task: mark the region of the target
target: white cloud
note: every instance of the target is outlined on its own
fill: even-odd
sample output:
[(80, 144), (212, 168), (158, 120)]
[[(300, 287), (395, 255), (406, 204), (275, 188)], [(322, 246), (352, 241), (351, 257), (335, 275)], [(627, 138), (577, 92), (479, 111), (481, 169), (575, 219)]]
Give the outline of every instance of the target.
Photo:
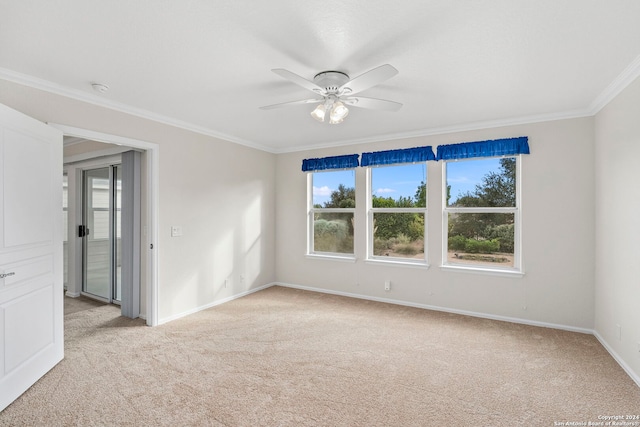
[(332, 190), (327, 186), (319, 187), (315, 187), (314, 185), (313, 190), (313, 195), (316, 196), (330, 196), (332, 192)]
[(393, 189), (387, 188), (380, 188), (375, 191), (376, 194), (380, 194), (393, 193), (398, 191)]

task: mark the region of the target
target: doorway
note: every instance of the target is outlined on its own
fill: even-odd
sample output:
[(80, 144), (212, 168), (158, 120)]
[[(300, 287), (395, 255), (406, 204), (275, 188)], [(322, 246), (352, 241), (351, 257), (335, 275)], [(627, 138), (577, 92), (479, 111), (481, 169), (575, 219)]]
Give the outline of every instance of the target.
[[(155, 248), (158, 237), (159, 148), (158, 144), (57, 124), (49, 124), (63, 132), (65, 139), (74, 139), (101, 143), (106, 145), (91, 152), (65, 154), (65, 160), (67, 176), (68, 206), (65, 212), (69, 216), (66, 249), (67, 257), (66, 272), (66, 295), (74, 297), (79, 296), (82, 291), (81, 262), (81, 239), (77, 238), (78, 234), (77, 225), (81, 223), (82, 209), (79, 200), (75, 201), (71, 194), (78, 194), (77, 186), (82, 186), (82, 174), (79, 174), (77, 165), (81, 162), (95, 162), (83, 168), (88, 169), (104, 167), (104, 159), (109, 156), (118, 155), (132, 149), (142, 152), (140, 177), (142, 192), (138, 198), (142, 203), (140, 232), (138, 241), (141, 249), (139, 266), (141, 277), (138, 304), (132, 298), (128, 298), (140, 309), (139, 317), (146, 319), (147, 326), (158, 326), (158, 296), (157, 292), (158, 282), (158, 254)], [(121, 224), (123, 240), (132, 235), (127, 231), (127, 224)], [(124, 308), (125, 299), (120, 293), (125, 291), (116, 288)], [(130, 168), (124, 168), (121, 175), (131, 174)], [(126, 262), (127, 254), (120, 254), (122, 261)], [(102, 164), (97, 158), (102, 158)]]
[(82, 294), (107, 303), (121, 304), (122, 280), (121, 232), (122, 182), (120, 165), (115, 164), (105, 167), (83, 170), (82, 175), (82, 223), (78, 228), (78, 236), (82, 238)]

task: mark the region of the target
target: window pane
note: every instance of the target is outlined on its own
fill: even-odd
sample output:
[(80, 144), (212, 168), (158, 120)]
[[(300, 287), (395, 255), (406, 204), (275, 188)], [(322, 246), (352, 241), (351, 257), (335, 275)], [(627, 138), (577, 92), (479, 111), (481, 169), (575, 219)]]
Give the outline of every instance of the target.
[(515, 195), (516, 160), (513, 156), (508, 158), (496, 158), (450, 162), (446, 162), (447, 182), (447, 205), (459, 207), (514, 207), (516, 202)]
[(325, 252), (354, 254), (353, 222), (354, 213), (316, 213), (314, 216), (314, 252)]
[[(108, 178), (104, 179), (92, 177), (92, 181), (91, 185), (92, 191), (92, 205), (94, 208), (98, 208), (109, 209), (109, 182)], [(107, 174), (108, 172), (108, 168), (105, 168)]]
[(372, 203), (373, 207), (426, 207), (426, 165), (423, 163), (399, 165), (373, 168), (371, 170), (372, 194)]
[(316, 208), (355, 208), (355, 171), (350, 170), (344, 171), (316, 172), (312, 174), (313, 184), (313, 206)]
[(383, 256), (409, 258), (424, 259), (424, 229), (425, 217), (423, 213), (384, 213), (376, 212), (373, 216), (374, 238), (374, 256)]
[(93, 229), (90, 229), (90, 239), (96, 240), (101, 239), (109, 239), (109, 211), (99, 210), (93, 210)]
[(448, 213), (448, 251), (447, 262), (458, 264), (470, 264), (497, 267), (514, 267), (514, 214), (510, 213)]

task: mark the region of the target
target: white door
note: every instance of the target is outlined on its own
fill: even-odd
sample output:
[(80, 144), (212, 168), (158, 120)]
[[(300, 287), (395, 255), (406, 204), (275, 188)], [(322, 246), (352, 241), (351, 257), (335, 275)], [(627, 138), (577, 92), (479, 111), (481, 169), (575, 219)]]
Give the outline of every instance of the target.
[(4, 409), (60, 361), (63, 357), (62, 197), (62, 132), (0, 104), (0, 410)]

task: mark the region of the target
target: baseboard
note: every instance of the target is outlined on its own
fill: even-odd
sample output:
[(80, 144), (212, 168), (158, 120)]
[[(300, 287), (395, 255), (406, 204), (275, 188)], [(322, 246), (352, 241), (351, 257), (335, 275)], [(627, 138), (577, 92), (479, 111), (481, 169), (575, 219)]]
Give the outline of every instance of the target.
[(593, 334), (614, 359), (631, 378), (635, 382), (638, 387), (640, 387), (640, 377), (617, 353), (599, 333), (594, 329)]
[(268, 283), (268, 284), (225, 298), (210, 303), (175, 315), (161, 319), (159, 319), (158, 324), (159, 325), (187, 316), (212, 307), (226, 303), (231, 301), (248, 295), (268, 288), (272, 286), (277, 285), (277, 283)]
[(65, 294), (65, 296), (73, 298), (76, 298), (80, 296), (80, 293), (78, 292), (74, 292), (66, 291)]
[(456, 314), (487, 319), (527, 325), (562, 330), (587, 334), (592, 334), (594, 330), (565, 325), (534, 321), (527, 319), (516, 318), (469, 311), (417, 303), (410, 302), (386, 298), (382, 298), (344, 292), (291, 284), (281, 283), (275, 285), (292, 288), (330, 294), (367, 300), (392, 304)]

